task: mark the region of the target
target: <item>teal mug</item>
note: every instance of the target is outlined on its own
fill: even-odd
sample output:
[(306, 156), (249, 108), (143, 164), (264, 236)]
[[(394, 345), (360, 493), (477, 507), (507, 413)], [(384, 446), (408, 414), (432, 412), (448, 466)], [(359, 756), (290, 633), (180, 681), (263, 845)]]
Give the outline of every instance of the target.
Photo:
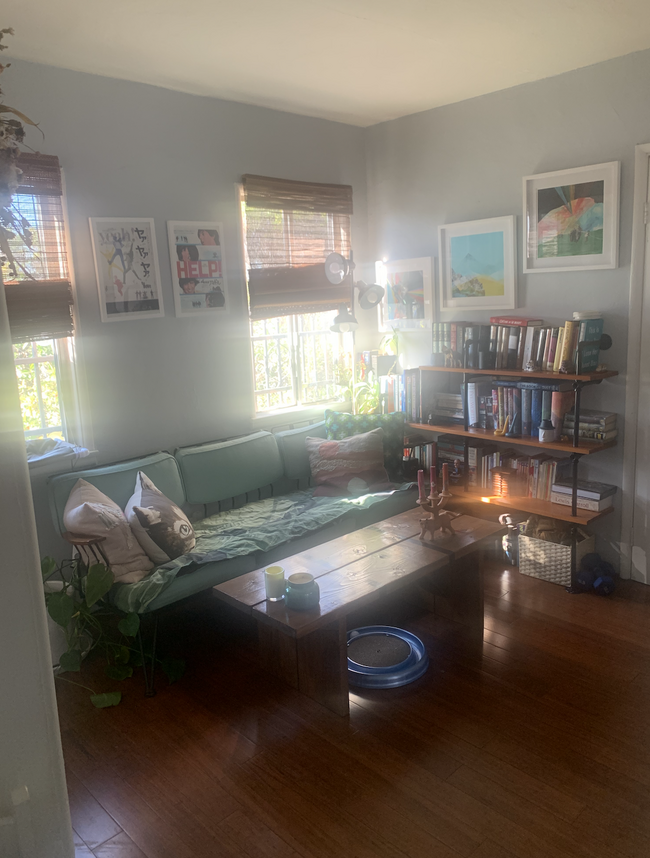
[(310, 573), (295, 573), (287, 577), (286, 596), (286, 603), (287, 607), (293, 610), (309, 610), (318, 607), (320, 598), (320, 592), (318, 584)]

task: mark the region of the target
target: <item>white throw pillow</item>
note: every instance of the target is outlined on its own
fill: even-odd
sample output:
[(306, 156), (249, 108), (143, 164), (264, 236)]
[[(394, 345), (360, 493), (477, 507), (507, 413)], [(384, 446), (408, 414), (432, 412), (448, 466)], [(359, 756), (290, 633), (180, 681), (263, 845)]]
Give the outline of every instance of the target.
[(164, 495), (143, 472), (138, 472), (135, 491), (125, 507), (125, 515), (133, 532), (145, 552), (156, 565), (167, 562), (191, 551), (195, 545), (195, 534), (190, 521), (180, 508)]
[(63, 519), (66, 528), (71, 534), (94, 537), (106, 537), (101, 544), (117, 583), (132, 583), (142, 580), (154, 566), (145, 553), (135, 537), (120, 507), (90, 483), (79, 479), (72, 490), (65, 507)]

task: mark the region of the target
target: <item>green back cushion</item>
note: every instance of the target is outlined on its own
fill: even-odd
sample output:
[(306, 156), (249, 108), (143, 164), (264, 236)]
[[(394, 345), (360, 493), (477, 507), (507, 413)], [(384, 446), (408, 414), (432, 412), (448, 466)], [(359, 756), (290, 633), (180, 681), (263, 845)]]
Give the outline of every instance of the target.
[(404, 432), (404, 412), (381, 414), (354, 415), (347, 413), (335, 412), (327, 410), (325, 414), (325, 424), (326, 436), (328, 440), (338, 440), (378, 428), (382, 428), (384, 432), (384, 464), (389, 476), (393, 480), (400, 479), (403, 471)]
[(309, 437), (326, 438), (325, 423), (321, 422), (305, 427), (279, 432), (275, 435), (283, 460), (285, 477), (292, 480), (310, 480), (310, 465), (308, 452), (305, 445), (305, 439)]
[(268, 432), (260, 432), (239, 439), (177, 449), (175, 455), (180, 467), (189, 503), (197, 504), (209, 504), (247, 493), (272, 484), (283, 476), (283, 467), (279, 449), (274, 436)]

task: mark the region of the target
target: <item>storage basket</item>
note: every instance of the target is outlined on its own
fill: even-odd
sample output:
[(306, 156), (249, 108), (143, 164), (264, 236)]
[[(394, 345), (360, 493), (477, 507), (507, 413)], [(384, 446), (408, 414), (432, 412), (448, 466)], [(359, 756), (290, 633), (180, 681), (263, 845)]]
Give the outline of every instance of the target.
[[(519, 543), (519, 571), (523, 574), (567, 587), (571, 585), (571, 545), (563, 545), (520, 534), (518, 539)], [(578, 540), (576, 547), (576, 567), (578, 570), (582, 556), (595, 551), (595, 538), (579, 532), (577, 536)]]

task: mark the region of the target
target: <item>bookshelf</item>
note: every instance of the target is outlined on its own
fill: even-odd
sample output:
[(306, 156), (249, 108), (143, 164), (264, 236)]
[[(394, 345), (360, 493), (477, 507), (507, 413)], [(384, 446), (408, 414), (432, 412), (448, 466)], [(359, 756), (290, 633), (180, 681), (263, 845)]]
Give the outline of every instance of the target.
[[(457, 436), (464, 439), (482, 440), (514, 447), (529, 447), (568, 454), (572, 463), (572, 484), (571, 505), (565, 506), (550, 501), (513, 495), (503, 498), (489, 495), (489, 489), (476, 489), (465, 484), (462, 490), (454, 493), (453, 504), (485, 504), (562, 520), (573, 524), (572, 567), (572, 579), (576, 572), (577, 526), (585, 526), (613, 511), (613, 506), (597, 512), (579, 509), (577, 505), (578, 479), (578, 463), (583, 456), (597, 453), (615, 446), (617, 441), (587, 441), (579, 436), (581, 394), (584, 388), (618, 376), (618, 371), (588, 372), (571, 374), (543, 371), (531, 371), (500, 369), (475, 369), (467, 367), (420, 366), (420, 377), (425, 373), (461, 373), (464, 386), (464, 424), (444, 423), (435, 424), (412, 422), (407, 424), (412, 430)], [(468, 378), (482, 375), (505, 379), (536, 379), (559, 382), (571, 382), (574, 396), (574, 433), (572, 439), (541, 443), (538, 438), (531, 436), (513, 437), (495, 434), (494, 430), (468, 426)], [(465, 474), (468, 475), (468, 444), (465, 440)]]
[(560, 441), (543, 443), (531, 436), (522, 436), (512, 437), (505, 435), (495, 435), (493, 430), (489, 430), (477, 428), (465, 428), (459, 424), (434, 424), (406, 423), (410, 428), (422, 431), (429, 431), (477, 439), (488, 440), (493, 443), (500, 443), (512, 446), (527, 446), (571, 454), (587, 455), (592, 454), (616, 445), (616, 440), (608, 441), (587, 441), (580, 438), (578, 445), (574, 446), (573, 442), (564, 442)]

